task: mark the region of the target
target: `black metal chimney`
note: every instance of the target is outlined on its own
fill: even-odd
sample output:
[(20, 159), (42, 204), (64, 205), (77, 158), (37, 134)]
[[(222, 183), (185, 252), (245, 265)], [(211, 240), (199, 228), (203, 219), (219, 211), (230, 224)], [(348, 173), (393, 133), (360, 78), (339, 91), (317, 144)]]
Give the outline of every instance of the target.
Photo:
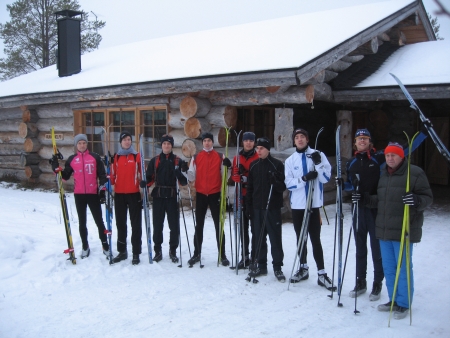
[(58, 73), (59, 77), (64, 77), (79, 73), (81, 70), (81, 21), (83, 12), (68, 10), (63, 10), (54, 13), (56, 18), (58, 31), (58, 48), (57, 57)]

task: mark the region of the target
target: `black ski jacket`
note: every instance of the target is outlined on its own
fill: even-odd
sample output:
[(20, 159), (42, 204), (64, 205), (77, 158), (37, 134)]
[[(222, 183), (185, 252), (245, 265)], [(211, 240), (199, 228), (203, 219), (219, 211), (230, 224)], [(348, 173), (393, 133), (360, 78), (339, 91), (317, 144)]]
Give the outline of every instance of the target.
[(271, 185), (270, 179), (273, 174), (276, 178), (276, 182), (273, 186), (272, 193), (269, 204), (269, 209), (277, 209), (283, 207), (283, 193), (286, 188), (284, 171), (284, 164), (280, 161), (274, 158), (270, 154), (264, 159), (257, 159), (250, 164), (246, 198), (246, 206), (247, 210), (256, 209), (266, 209)]
[(166, 155), (161, 152), (161, 154), (152, 158), (146, 170), (146, 176), (147, 182), (155, 182), (155, 186), (151, 194), (152, 197), (156, 197), (167, 198), (176, 197), (176, 180), (178, 179), (180, 185), (185, 186), (187, 183), (187, 178), (181, 173), (180, 169), (184, 161), (172, 153)]

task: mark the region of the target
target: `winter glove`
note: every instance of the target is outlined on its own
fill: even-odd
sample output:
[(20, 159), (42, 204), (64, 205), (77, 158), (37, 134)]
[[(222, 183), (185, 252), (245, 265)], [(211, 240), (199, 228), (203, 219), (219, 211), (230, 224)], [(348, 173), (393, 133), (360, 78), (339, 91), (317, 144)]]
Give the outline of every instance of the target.
[(147, 181), (143, 180), (141, 180), (140, 182), (140, 186), (143, 190), (147, 185)]
[(317, 178), (318, 174), (317, 171), (311, 171), (306, 174), (307, 175), (302, 176), (302, 180), (306, 182), (307, 181), (313, 180)]
[(241, 178), (239, 170), (240, 169), (236, 166), (234, 166), (232, 171), (232, 175), (231, 177), (234, 182), (239, 183), (241, 182)]
[(103, 189), (99, 191), (99, 196), (100, 202), (101, 204), (105, 204), (106, 201), (106, 197), (105, 190)]
[(232, 165), (230, 160), (229, 160), (226, 156), (223, 160), (222, 164), (227, 167), (230, 168), (231, 168)]
[(355, 204), (360, 202), (361, 200), (362, 202), (362, 197), (360, 193), (358, 192), (352, 192), (352, 203)]
[(59, 165), (59, 163), (57, 158), (54, 154), (49, 161), (50, 165), (51, 163), (52, 170), (54, 173), (58, 173), (58, 172), (62, 171), (62, 169)]
[(420, 200), (418, 196), (417, 195), (410, 192), (402, 196), (403, 200), (403, 203), (410, 206), (417, 207), (420, 205)]
[(341, 186), (344, 185), (344, 180), (343, 178), (335, 177), (335, 184), (336, 188), (337, 186)]
[(187, 162), (183, 162), (181, 165), (181, 171), (186, 173), (188, 171), (189, 167)]
[(311, 154), (311, 158), (315, 166), (316, 165), (317, 165), (321, 163), (321, 157), (320, 152), (316, 151)]
[(355, 176), (352, 180), (352, 186), (356, 189), (358, 186), (359, 188), (359, 179), (356, 177)]
[(269, 179), (270, 184), (276, 184), (279, 180), (278, 181), (278, 176), (277, 172), (273, 172), (269, 171), (268, 173)]

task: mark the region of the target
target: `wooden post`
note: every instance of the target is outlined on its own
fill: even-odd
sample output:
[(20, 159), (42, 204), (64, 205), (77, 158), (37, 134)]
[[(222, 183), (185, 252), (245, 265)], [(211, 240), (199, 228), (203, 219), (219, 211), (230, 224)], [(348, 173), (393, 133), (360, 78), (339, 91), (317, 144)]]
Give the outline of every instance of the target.
[(274, 146), (276, 151), (282, 151), (292, 147), (292, 137), (291, 137), (293, 130), (293, 108), (275, 108), (275, 123), (274, 138), (275, 142)]
[(353, 149), (352, 121), (352, 112), (345, 110), (338, 110), (337, 113), (337, 125), (341, 125), (340, 136), (340, 142), (341, 158), (349, 159), (352, 157)]

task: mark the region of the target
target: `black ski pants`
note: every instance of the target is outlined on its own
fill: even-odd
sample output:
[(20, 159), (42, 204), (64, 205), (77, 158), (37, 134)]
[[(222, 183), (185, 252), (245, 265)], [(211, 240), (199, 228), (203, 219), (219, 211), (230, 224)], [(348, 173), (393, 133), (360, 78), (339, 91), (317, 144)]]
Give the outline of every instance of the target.
[[(320, 238), (321, 230), (320, 217), (320, 213), (319, 208), (312, 208), (309, 220), (308, 232), (311, 242), (313, 250), (313, 255), (317, 266), (317, 270), (319, 271), (324, 269), (324, 260), (323, 251)], [(292, 215), (294, 228), (296, 233), (297, 245), (302, 227), (303, 219), (305, 213), (305, 209), (292, 209)], [(305, 244), (300, 260), (300, 264), (307, 264), (307, 246)]]
[(169, 226), (170, 232), (169, 246), (171, 251), (178, 249), (179, 237), (179, 215), (178, 202), (176, 197), (170, 198), (165, 198), (153, 197), (153, 234), (154, 248), (155, 252), (160, 252), (162, 248), (163, 238), (163, 232), (165, 217), (166, 212)]
[(209, 206), (214, 223), (215, 227), (216, 234), (217, 248), (221, 253), (223, 258), (226, 256), (225, 251), (225, 234), (223, 234), (221, 251), (220, 248), (220, 192), (210, 195), (206, 195), (196, 192), (196, 208), (195, 212), (196, 222), (196, 227), (194, 237), (194, 256), (201, 254), (202, 249), (203, 235), (204, 224), (207, 210), (208, 206)]
[(83, 249), (89, 248), (88, 238), (87, 219), (87, 209), (88, 205), (96, 224), (98, 229), (99, 239), (101, 240), (103, 249), (105, 250), (109, 250), (109, 246), (107, 241), (107, 237), (105, 233), (105, 227), (102, 216), (102, 212), (100, 200), (98, 194), (74, 194), (79, 223), (79, 231), (82, 243)]
[(377, 213), (377, 209), (373, 209), (363, 206), (358, 206), (358, 228), (356, 231), (356, 214), (353, 220), (353, 228), (355, 237), (356, 249), (356, 273), (358, 279), (366, 279), (367, 269), (367, 256), (368, 252), (367, 247), (367, 236), (370, 235), (370, 243), (374, 272), (374, 282), (380, 283), (384, 278), (384, 274), (379, 240), (376, 238), (375, 231), (375, 222)]
[(140, 254), (142, 245), (142, 204), (140, 192), (126, 194), (120, 193), (116, 193), (114, 197), (115, 205), (115, 212), (117, 231), (117, 248), (118, 252), (123, 252), (127, 250), (127, 215), (128, 209), (131, 224), (132, 236), (131, 235), (132, 253), (135, 254)]
[(261, 269), (267, 269), (267, 236), (268, 234), (271, 246), (271, 250), (273, 270), (276, 271), (280, 270), (283, 265), (284, 254), (282, 246), (282, 230), (281, 209), (277, 209), (267, 210), (267, 219), (266, 216), (266, 210), (257, 209), (253, 209), (252, 222), (254, 228), (255, 248), (255, 257), (257, 254), (258, 266)]

